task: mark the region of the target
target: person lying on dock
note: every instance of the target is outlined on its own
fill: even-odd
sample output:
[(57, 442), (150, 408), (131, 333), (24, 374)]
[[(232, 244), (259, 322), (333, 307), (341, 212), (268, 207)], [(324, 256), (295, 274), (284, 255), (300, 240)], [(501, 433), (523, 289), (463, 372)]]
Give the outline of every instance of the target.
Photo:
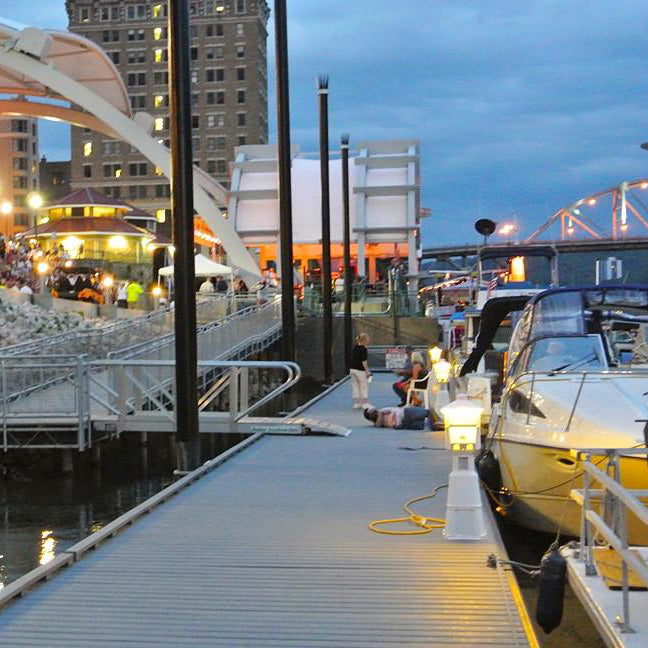
[(377, 427), (400, 429), (422, 430), (425, 429), (425, 421), (429, 416), (431, 425), (434, 425), (434, 419), (431, 411), (422, 407), (412, 406), (399, 406), (379, 409), (372, 407), (364, 408), (363, 413), (365, 418), (373, 423)]

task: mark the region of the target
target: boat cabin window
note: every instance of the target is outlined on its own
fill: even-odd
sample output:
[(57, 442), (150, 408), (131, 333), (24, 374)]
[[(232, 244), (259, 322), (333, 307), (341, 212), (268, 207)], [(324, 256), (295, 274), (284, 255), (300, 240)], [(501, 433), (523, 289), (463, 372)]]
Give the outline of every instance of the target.
[(532, 338), (554, 335), (573, 335), (584, 334), (583, 304), (582, 297), (580, 292), (549, 293), (537, 301), (534, 309), (531, 334)]
[(552, 337), (540, 339), (532, 345), (526, 370), (545, 371), (570, 371), (594, 369), (607, 369), (607, 364), (600, 336), (596, 335), (589, 335), (585, 336), (565, 337)]

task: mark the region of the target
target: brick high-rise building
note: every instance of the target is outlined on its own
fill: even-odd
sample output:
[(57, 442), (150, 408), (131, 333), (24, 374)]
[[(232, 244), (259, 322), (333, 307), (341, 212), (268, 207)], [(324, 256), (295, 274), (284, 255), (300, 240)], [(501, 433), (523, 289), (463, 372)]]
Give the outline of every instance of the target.
[(38, 125), (36, 119), (19, 117), (0, 118), (0, 234), (9, 237), (33, 226), (36, 213), (28, 204), (28, 193), (38, 191), (39, 179)]
[[(191, 20), (191, 63), (193, 148), (194, 162), (225, 185), (229, 182), (228, 161), (233, 159), (233, 150), (237, 145), (266, 143), (268, 135), (267, 112), (267, 25), (269, 10), (266, 0), (188, 0)], [(134, 112), (143, 111), (154, 116), (154, 135), (169, 145), (168, 102), (167, 2), (127, 0), (66, 0), (70, 30), (100, 44), (119, 70), (126, 85)], [(83, 128), (72, 127), (72, 188), (95, 187), (106, 195), (122, 199), (156, 215), (158, 222), (168, 221), (169, 183), (149, 161), (129, 145)]]

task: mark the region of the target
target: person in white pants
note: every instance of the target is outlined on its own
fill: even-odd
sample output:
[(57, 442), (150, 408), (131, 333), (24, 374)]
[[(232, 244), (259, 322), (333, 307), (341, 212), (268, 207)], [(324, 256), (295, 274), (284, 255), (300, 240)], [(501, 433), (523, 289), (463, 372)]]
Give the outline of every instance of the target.
[(368, 367), (367, 359), (368, 355), (367, 350), (367, 345), (370, 339), (366, 333), (360, 333), (356, 338), (356, 343), (351, 352), (350, 365), (350, 372), (352, 389), (353, 407), (359, 409), (369, 406), (368, 397), (368, 385), (371, 373)]

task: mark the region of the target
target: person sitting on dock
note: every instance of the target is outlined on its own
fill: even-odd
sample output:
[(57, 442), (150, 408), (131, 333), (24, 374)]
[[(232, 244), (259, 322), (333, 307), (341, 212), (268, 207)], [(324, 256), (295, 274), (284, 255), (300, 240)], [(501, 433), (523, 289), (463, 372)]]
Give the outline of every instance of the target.
[(402, 379), (393, 384), (393, 389), (400, 399), (400, 406), (406, 405), (407, 394), (411, 380), (417, 380), (423, 377), (426, 372), (423, 356), (420, 352), (413, 352), (409, 346), (407, 349), (409, 359), (408, 366), (401, 370), (396, 370), (396, 374), (402, 376)]
[(400, 406), (379, 409), (372, 407), (365, 408), (363, 412), (365, 418), (373, 423), (377, 427), (400, 429), (421, 430), (425, 429), (425, 420), (430, 417), (432, 425), (432, 414), (430, 410), (421, 407), (413, 406)]

